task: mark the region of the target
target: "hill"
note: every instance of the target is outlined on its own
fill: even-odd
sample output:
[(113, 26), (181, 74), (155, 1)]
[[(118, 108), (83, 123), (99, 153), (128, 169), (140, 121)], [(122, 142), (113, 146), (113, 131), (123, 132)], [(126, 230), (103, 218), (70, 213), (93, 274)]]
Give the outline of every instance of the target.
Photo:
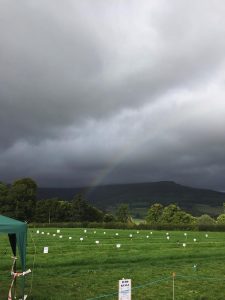
[(145, 216), (151, 204), (158, 202), (164, 205), (167, 205), (171, 203), (176, 203), (183, 209), (191, 213), (196, 216), (205, 213), (215, 216), (222, 212), (223, 201), (225, 203), (225, 193), (206, 189), (195, 188), (181, 185), (171, 181), (162, 181), (158, 182), (143, 183), (127, 184), (106, 185), (94, 187), (74, 188), (38, 188), (38, 199), (46, 199), (55, 197), (67, 200), (71, 200), (77, 193), (83, 193), (88, 201), (93, 205), (101, 209), (112, 211), (114, 211), (120, 203), (128, 203), (133, 214), (136, 218)]

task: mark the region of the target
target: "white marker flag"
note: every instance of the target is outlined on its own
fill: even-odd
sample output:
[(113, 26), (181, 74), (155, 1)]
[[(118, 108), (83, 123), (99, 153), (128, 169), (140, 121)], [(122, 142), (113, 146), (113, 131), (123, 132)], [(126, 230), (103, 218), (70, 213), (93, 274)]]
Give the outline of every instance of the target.
[(121, 279), (123, 280), (119, 280), (119, 298), (117, 299), (122, 300), (131, 300), (131, 279)]

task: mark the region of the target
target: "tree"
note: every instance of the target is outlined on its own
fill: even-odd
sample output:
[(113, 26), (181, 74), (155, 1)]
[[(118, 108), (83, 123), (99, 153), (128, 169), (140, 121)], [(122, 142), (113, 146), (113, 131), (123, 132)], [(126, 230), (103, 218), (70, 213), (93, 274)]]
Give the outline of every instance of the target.
[(117, 209), (116, 213), (117, 219), (119, 222), (126, 223), (130, 221), (131, 221), (131, 219), (128, 205), (126, 204), (121, 204)]
[(91, 206), (92, 205), (88, 205), (86, 212), (86, 216), (85, 220), (89, 222), (102, 222), (103, 220), (103, 216), (104, 216), (103, 212), (96, 208)]
[(160, 203), (156, 203), (154, 204), (149, 208), (148, 213), (146, 219), (147, 222), (151, 224), (156, 224), (160, 222), (161, 220), (162, 215), (163, 211), (163, 205), (159, 204)]
[(60, 198), (57, 202), (57, 205), (53, 208), (55, 208), (55, 211), (52, 212), (52, 221), (62, 222), (62, 221), (66, 222), (71, 220), (71, 203), (67, 202), (69, 201), (60, 200)]
[(191, 215), (180, 209), (180, 207), (175, 204), (170, 204), (163, 209), (163, 211), (161, 219), (162, 223), (167, 224), (190, 224), (192, 223), (194, 219)]
[(11, 187), (9, 195), (10, 199), (15, 203), (15, 217), (23, 221), (31, 221), (34, 215), (35, 211), (36, 199), (37, 185), (35, 181), (30, 178), (23, 178), (15, 181), (14, 182)]
[(162, 222), (166, 224), (175, 223), (177, 223), (177, 215), (180, 210), (180, 208), (175, 204), (171, 204), (167, 206), (163, 209), (162, 218)]
[(75, 196), (76, 197), (72, 200), (71, 209), (71, 213), (72, 221), (78, 222), (85, 221), (86, 221), (86, 217), (87, 213), (88, 205), (83, 195), (84, 194), (79, 194)]
[(76, 195), (72, 202), (71, 207), (71, 217), (72, 221), (79, 222), (87, 221), (88, 222), (99, 222), (103, 220), (103, 212), (92, 206), (88, 204), (83, 194), (79, 194), (77, 195)]
[(1, 182), (0, 183), (0, 200), (5, 199), (8, 197), (9, 188), (8, 187), (5, 183)]
[(9, 186), (2, 182), (0, 182), (0, 213), (3, 214), (7, 215), (7, 216), (11, 217), (15, 216), (13, 215), (14, 207), (14, 202), (9, 199)]
[(179, 224), (193, 224), (195, 223), (195, 219), (197, 219), (191, 215), (192, 214), (186, 213), (187, 212), (181, 210), (178, 214), (177, 216), (177, 220)]

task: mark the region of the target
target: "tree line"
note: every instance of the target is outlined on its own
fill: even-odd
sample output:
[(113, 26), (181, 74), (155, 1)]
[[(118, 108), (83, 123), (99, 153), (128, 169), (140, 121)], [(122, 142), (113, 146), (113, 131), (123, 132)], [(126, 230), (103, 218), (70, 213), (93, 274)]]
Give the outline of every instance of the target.
[[(2, 214), (22, 221), (42, 223), (71, 222), (101, 222), (108, 223), (119, 222), (129, 224), (133, 223), (129, 208), (127, 204), (120, 204), (114, 214), (110, 212), (98, 209), (87, 202), (83, 194), (74, 195), (74, 198), (70, 201), (56, 198), (37, 200), (37, 184), (32, 178), (23, 178), (14, 181), (11, 185), (0, 182), (0, 214)], [(201, 225), (225, 225), (225, 214), (221, 214), (215, 219), (206, 214), (199, 217), (195, 217), (184, 211), (177, 204), (171, 204), (165, 207), (159, 203), (155, 203), (148, 209), (145, 224), (151, 225), (153, 226), (169, 224), (180, 225), (193, 225), (197, 224)]]
[(164, 225), (168, 224), (179, 225), (214, 225), (218, 224), (221, 225), (225, 225), (225, 214), (224, 214), (219, 215), (216, 220), (207, 214), (204, 214), (198, 217), (195, 217), (181, 209), (178, 205), (174, 204), (170, 204), (170, 205), (164, 207), (163, 205), (159, 203), (154, 203), (148, 210), (146, 221), (148, 224), (155, 225)]
[(32, 178), (23, 178), (15, 181), (10, 186), (0, 181), (0, 213), (9, 217), (15, 218), (22, 221), (43, 223), (66, 222), (128, 222), (130, 218), (128, 214), (128, 206), (124, 204), (121, 204), (116, 211), (115, 216), (109, 212), (103, 211), (89, 204), (86, 200), (83, 194), (75, 195), (71, 202), (62, 199), (56, 198), (37, 200), (37, 184)]

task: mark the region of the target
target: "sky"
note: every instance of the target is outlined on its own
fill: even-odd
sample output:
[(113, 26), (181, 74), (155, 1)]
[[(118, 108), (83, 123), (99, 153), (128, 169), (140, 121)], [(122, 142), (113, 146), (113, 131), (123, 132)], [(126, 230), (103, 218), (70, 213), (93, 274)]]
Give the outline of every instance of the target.
[(105, 184), (147, 182), (169, 180), (186, 185), (225, 191), (225, 9), (225, 1), (221, 0), (170, 0), (94, 0), (0, 0), (0, 181), (11, 183), (18, 178), (31, 177), (42, 187), (76, 187)]

